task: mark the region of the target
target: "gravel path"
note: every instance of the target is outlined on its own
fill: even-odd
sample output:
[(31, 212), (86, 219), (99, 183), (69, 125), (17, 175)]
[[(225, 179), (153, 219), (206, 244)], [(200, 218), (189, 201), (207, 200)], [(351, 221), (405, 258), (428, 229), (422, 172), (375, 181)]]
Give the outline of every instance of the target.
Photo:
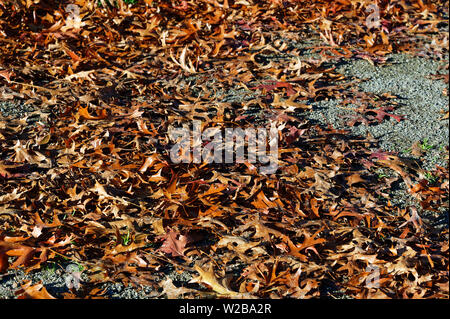
[[(448, 97), (442, 93), (449, 86), (444, 81), (430, 78), (434, 75), (449, 72), (442, 68), (449, 62), (440, 62), (418, 57), (414, 57), (404, 54), (389, 55), (388, 63), (381, 67), (372, 66), (369, 62), (363, 60), (340, 62), (338, 66), (338, 71), (347, 77), (362, 80), (358, 85), (360, 90), (377, 94), (390, 93), (397, 96), (392, 101), (399, 104), (393, 112), (397, 115), (405, 115), (405, 120), (398, 122), (392, 118), (379, 124), (367, 126), (362, 124), (349, 127), (342, 116), (352, 115), (356, 112), (347, 109), (361, 105), (345, 105), (346, 109), (342, 108), (344, 102), (336, 99), (312, 103), (313, 109), (305, 115), (308, 120), (324, 125), (331, 124), (336, 128), (342, 128), (351, 129), (352, 134), (365, 136), (369, 133), (381, 142), (379, 146), (386, 151), (394, 151), (412, 159), (419, 160), (408, 151), (414, 142), (418, 142), (429, 146), (421, 160), (422, 167), (426, 170), (431, 170), (437, 164), (448, 168), (448, 159), (444, 159), (448, 152), (449, 121), (440, 119), (444, 116), (440, 110), (448, 110)], [(67, 274), (63, 265), (54, 264), (44, 269), (27, 274), (20, 270), (14, 271), (10, 270), (6, 274), (0, 275), (0, 298), (14, 298), (14, 293), (25, 280), (31, 280), (35, 283), (42, 282), (50, 293), (57, 297), (68, 290), (65, 282)], [(137, 289), (119, 284), (104, 284), (107, 290), (106, 295), (112, 298), (148, 298), (156, 295), (147, 289)], [(4, 115), (22, 116), (31, 109), (8, 101), (0, 103), (0, 112)], [(412, 204), (412, 200), (401, 188), (392, 194), (392, 200), (394, 204), (407, 205)], [(168, 271), (166, 275), (179, 285), (186, 285), (191, 278), (187, 276), (180, 275), (173, 271)], [(432, 216), (437, 227), (448, 227), (448, 211)]]
[[(448, 96), (443, 95), (443, 91), (448, 85), (443, 81), (429, 78), (437, 74), (443, 73), (443, 68), (449, 62), (440, 62), (418, 57), (413, 57), (403, 54), (390, 55), (387, 64), (382, 67), (373, 66), (367, 60), (359, 60), (348, 63), (344, 63), (336, 69), (347, 77), (363, 80), (359, 85), (359, 90), (381, 95), (387, 92), (398, 97), (391, 100), (398, 105), (393, 112), (396, 115), (402, 115), (406, 118), (399, 122), (391, 117), (376, 125), (359, 125), (351, 127), (352, 134), (361, 136), (365, 136), (369, 133), (380, 142), (380, 146), (383, 150), (398, 152), (408, 157), (418, 159), (408, 151), (415, 142), (429, 145), (430, 149), (424, 153), (423, 169), (432, 170), (436, 164), (448, 168), (448, 163), (445, 159), (445, 149), (449, 144), (449, 121), (442, 119), (443, 115), (441, 111), (448, 110)], [(307, 116), (311, 120), (316, 120), (322, 124), (330, 124), (339, 129), (349, 129), (342, 116), (355, 114), (355, 112), (340, 108), (342, 101), (338, 100), (332, 100), (313, 103), (313, 111)], [(357, 107), (361, 105), (346, 105), (347, 108)]]

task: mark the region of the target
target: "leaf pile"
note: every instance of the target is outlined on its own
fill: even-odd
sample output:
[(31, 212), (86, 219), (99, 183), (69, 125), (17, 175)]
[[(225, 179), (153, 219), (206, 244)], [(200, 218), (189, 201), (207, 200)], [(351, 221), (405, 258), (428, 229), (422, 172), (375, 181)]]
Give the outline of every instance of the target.
[[(207, 296), (255, 298), (307, 298), (327, 295), (327, 288), (357, 298), (448, 298), (448, 228), (438, 232), (422, 220), (415, 207), (401, 208), (389, 203), (389, 193), (395, 183), (404, 183), (424, 209), (448, 208), (448, 169), (437, 168), (432, 184), (417, 165), (385, 151), (372, 152), (376, 140), (350, 137), (347, 131), (313, 125), (303, 118), (312, 101), (334, 97), (363, 102), (357, 117), (348, 124), (380, 122), (391, 116), (400, 121), (389, 98), (356, 91), (329, 63), (344, 58), (363, 58), (379, 64), (387, 53), (405, 50), (421, 52), (415, 45), (423, 40), (437, 56), (448, 51), (448, 34), (439, 31), (448, 1), (380, 1), (381, 27), (370, 30), (365, 26), (367, 1), (226, 1), (139, 1), (133, 6), (118, 0), (114, 6), (104, 1), (77, 0), (81, 18), (71, 17), (65, 1), (0, 1), (0, 73), (2, 99), (19, 99), (37, 109), (24, 119), (0, 118), (0, 273), (12, 268), (38, 269), (47, 261), (63, 257), (84, 265), (91, 279), (82, 290), (65, 297), (94, 297), (104, 293), (98, 287), (107, 280), (155, 287), (153, 297)], [(245, 163), (225, 164), (172, 164), (168, 134), (171, 127), (190, 127), (192, 120), (202, 120), (202, 128), (267, 127), (275, 125), (279, 132), (279, 168), (275, 175), (259, 174), (260, 164)], [(290, 43), (313, 37), (324, 42), (323, 46), (311, 48), (320, 54), (320, 59), (306, 58)], [(169, 268), (197, 275), (188, 287), (178, 287), (169, 279), (159, 280)], [(43, 297), (49, 295), (44, 288), (26, 283), (19, 295)], [(379, 179), (376, 169), (390, 168), (397, 176)], [(379, 287), (368, 287), (375, 266), (379, 271)], [(239, 101), (229, 98), (228, 92), (236, 90), (243, 96)], [(275, 53), (280, 59), (266, 59)]]

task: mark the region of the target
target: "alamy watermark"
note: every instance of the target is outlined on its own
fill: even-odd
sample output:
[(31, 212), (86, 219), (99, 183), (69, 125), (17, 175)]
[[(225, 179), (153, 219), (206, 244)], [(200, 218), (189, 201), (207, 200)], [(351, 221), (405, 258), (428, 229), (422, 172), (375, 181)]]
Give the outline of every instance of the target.
[[(258, 162), (266, 166), (260, 166), (259, 172), (262, 174), (274, 174), (278, 168), (278, 129), (275, 122), (271, 122), (269, 129), (263, 128), (226, 128), (212, 127), (205, 129), (202, 133), (202, 121), (193, 120), (191, 129), (186, 126), (179, 128), (169, 128), (169, 138), (175, 143), (170, 150), (170, 157), (172, 162), (176, 164), (181, 163), (225, 163), (229, 164), (234, 163), (254, 163)], [(247, 159), (245, 156), (245, 149), (247, 149)]]
[(376, 28), (380, 27), (380, 10), (378, 5), (374, 3), (375, 4), (371, 4), (366, 7), (366, 12), (370, 13), (365, 22), (368, 29)]
[(65, 25), (60, 29), (64, 32), (65, 32), (72, 29), (79, 29), (83, 26), (85, 25), (81, 18), (80, 13), (80, 8), (78, 5), (74, 4), (68, 4), (65, 8), (66, 13), (68, 13), (67, 17), (65, 21)]
[(75, 264), (69, 264), (65, 269), (65, 280), (66, 286), (70, 289), (77, 289), (77, 291), (80, 287), (81, 279), (81, 273), (79, 265)]
[(366, 268), (366, 272), (370, 274), (366, 277), (365, 284), (367, 288), (373, 288), (378, 289), (380, 286), (380, 271), (379, 267), (371, 264), (369, 264)]

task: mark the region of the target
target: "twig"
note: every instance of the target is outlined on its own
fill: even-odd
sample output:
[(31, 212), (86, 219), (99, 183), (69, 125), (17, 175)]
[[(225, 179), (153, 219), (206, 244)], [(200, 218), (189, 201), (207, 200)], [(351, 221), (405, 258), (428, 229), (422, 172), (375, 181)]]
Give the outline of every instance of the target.
[(58, 91), (51, 89), (50, 89), (43, 87), (30, 84), (17, 82), (15, 81), (9, 81), (10, 83), (26, 86), (31, 87), (33, 88), (47, 91), (53, 94), (54, 93)]

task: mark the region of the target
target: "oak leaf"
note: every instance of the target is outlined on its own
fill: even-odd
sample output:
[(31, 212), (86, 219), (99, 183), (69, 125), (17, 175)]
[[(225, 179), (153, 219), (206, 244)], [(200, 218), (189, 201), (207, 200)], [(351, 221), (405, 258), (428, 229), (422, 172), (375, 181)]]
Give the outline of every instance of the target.
[(162, 246), (158, 249), (163, 252), (171, 255), (174, 257), (180, 256), (184, 256), (185, 247), (188, 242), (188, 238), (187, 237), (176, 232), (172, 230), (160, 237), (164, 240)]

